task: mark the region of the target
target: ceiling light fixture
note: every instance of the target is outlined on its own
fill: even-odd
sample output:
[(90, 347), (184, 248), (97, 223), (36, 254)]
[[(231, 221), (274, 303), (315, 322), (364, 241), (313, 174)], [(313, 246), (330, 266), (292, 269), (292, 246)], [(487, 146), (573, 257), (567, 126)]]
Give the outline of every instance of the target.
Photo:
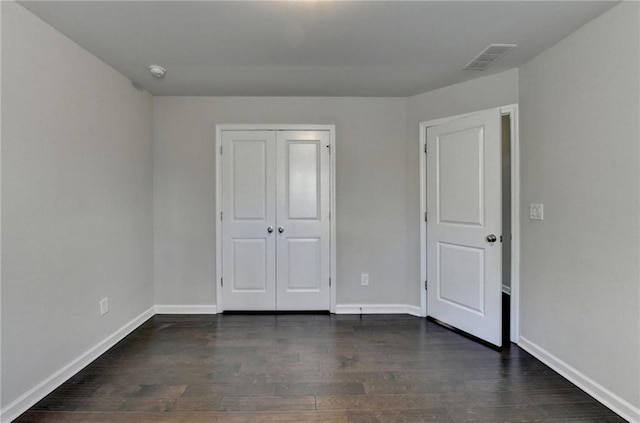
[(162, 79), (164, 77), (166, 73), (166, 69), (163, 67), (156, 64), (152, 64), (150, 65), (149, 66), (149, 71), (151, 75), (158, 79)]

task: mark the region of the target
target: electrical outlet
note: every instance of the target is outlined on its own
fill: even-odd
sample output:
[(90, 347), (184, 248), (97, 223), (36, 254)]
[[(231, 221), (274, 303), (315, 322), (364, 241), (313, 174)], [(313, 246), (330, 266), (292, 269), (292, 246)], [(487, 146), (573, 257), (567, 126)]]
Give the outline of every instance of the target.
[(368, 286), (369, 284), (369, 274), (364, 273), (362, 274), (361, 275), (361, 285), (364, 286)]
[(108, 297), (106, 297), (101, 300), (100, 301), (100, 311), (101, 315), (105, 315), (109, 310)]

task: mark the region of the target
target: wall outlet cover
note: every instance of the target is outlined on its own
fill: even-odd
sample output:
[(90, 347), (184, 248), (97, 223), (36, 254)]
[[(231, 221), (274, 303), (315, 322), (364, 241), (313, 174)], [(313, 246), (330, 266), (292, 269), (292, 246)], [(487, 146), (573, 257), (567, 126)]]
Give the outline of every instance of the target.
[(100, 301), (100, 311), (101, 315), (105, 315), (109, 310), (108, 297), (106, 297), (101, 300)]

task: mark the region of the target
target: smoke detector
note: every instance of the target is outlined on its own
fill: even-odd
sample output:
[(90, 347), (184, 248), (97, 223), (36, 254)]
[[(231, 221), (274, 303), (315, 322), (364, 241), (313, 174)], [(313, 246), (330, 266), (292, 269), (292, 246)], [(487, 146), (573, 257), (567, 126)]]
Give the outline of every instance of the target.
[(163, 67), (159, 65), (155, 64), (151, 64), (148, 69), (152, 76), (153, 76), (158, 79), (162, 79), (165, 75), (167, 70)]
[(500, 58), (518, 45), (514, 44), (491, 44), (465, 65), (464, 70), (478, 70), (482, 71), (486, 69), (496, 62)]

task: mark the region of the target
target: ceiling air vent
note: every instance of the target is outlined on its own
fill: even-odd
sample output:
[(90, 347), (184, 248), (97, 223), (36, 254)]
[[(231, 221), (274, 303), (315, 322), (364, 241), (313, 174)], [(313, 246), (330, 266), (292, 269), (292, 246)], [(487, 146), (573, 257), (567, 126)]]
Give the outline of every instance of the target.
[(517, 46), (516, 44), (491, 44), (481, 52), (462, 69), (467, 70), (479, 70), (481, 71), (486, 69), (494, 63), (505, 54)]

